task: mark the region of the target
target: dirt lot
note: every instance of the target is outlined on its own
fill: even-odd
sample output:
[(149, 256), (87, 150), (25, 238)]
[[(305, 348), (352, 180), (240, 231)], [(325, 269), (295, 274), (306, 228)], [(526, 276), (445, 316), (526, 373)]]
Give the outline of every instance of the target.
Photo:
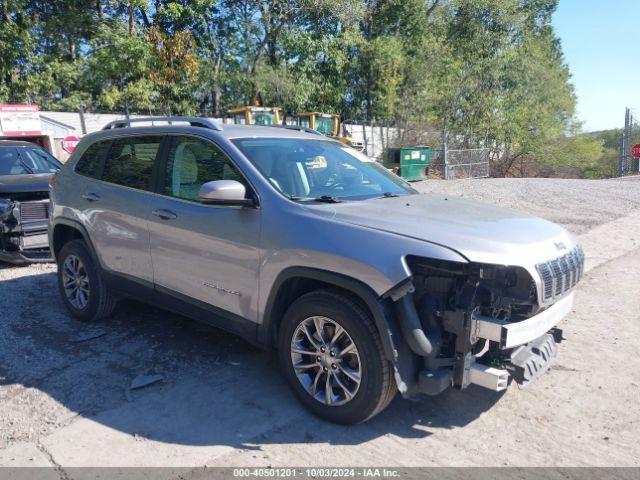
[(464, 197), (514, 208), (562, 224), (572, 233), (581, 234), (594, 227), (638, 210), (640, 206), (640, 175), (621, 179), (599, 180), (548, 179), (490, 179), (422, 182), (414, 184), (420, 192), (443, 194), (449, 196)]
[[(640, 322), (640, 275), (640, 185), (639, 181), (483, 180), (421, 184), (418, 189), (467, 196), (523, 209), (567, 225), (586, 246), (590, 270), (579, 288), (575, 308), (563, 324), (568, 340), (560, 346), (559, 357), (550, 371), (525, 391), (512, 387), (501, 395), (473, 387), (463, 392), (454, 391), (415, 403), (397, 398), (388, 410), (363, 426), (343, 427), (325, 423), (307, 414), (293, 399), (277, 369), (275, 358), (228, 334), (132, 301), (124, 304), (110, 321), (87, 326), (68, 317), (58, 296), (54, 265), (0, 268), (0, 466), (53, 465), (62, 479), (73, 466), (163, 466), (196, 468), (204, 466), (271, 465), (516, 466), (640, 466), (640, 413), (637, 400), (640, 396)], [(130, 392), (131, 381), (139, 375), (162, 374), (162, 381)]]

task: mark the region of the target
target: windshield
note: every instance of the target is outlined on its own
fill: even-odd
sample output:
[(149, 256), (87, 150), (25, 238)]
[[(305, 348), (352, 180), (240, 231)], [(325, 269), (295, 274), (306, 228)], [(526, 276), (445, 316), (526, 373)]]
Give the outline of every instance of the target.
[(302, 201), (328, 197), (340, 199), (362, 199), (374, 197), (412, 194), (416, 192), (409, 184), (366, 156), (349, 147), (330, 140), (296, 139), (274, 138), (250, 139), (234, 139), (233, 142), (270, 182), (279, 191), (287, 197)]
[(317, 116), (315, 123), (315, 130), (326, 135), (334, 135), (334, 117), (327, 117)]
[(265, 112), (254, 112), (253, 115), (253, 124), (258, 125), (275, 125), (275, 116), (273, 113)]
[(55, 173), (60, 169), (61, 165), (55, 158), (42, 149), (37, 147), (5, 147), (0, 149), (0, 175), (15, 175), (34, 174)]

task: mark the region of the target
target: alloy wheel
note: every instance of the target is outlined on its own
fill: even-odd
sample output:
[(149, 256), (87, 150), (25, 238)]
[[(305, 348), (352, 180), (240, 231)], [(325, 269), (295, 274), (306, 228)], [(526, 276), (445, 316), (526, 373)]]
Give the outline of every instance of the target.
[(79, 257), (75, 255), (68, 255), (65, 259), (62, 269), (62, 279), (64, 291), (67, 299), (74, 308), (81, 310), (85, 308), (89, 301), (90, 290), (89, 277), (85, 267), (83, 263)]
[(302, 321), (295, 330), (291, 343), (291, 359), (296, 376), (307, 392), (316, 400), (329, 406), (335, 406), (344, 405), (354, 398), (361, 384), (361, 365), (359, 353), (353, 340), (347, 331), (337, 322), (329, 318), (321, 316), (312, 316)]

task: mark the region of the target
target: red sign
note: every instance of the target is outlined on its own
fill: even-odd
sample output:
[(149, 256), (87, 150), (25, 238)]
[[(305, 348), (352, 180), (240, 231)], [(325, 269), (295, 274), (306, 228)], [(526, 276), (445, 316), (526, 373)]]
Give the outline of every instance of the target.
[(640, 144), (635, 144), (631, 149), (631, 154), (633, 158), (640, 158)]
[(39, 111), (39, 106), (32, 104), (8, 104), (0, 103), (0, 111), (7, 112), (35, 112)]
[(72, 153), (76, 148), (80, 140), (75, 136), (71, 135), (64, 138), (62, 144), (63, 149), (68, 153)]

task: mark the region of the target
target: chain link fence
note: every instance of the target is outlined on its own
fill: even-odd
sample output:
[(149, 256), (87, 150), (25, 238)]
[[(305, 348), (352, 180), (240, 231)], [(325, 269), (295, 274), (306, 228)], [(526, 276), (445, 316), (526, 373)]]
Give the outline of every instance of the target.
[(428, 174), (432, 177), (445, 179), (478, 178), (490, 177), (490, 150), (486, 148), (460, 149), (449, 150), (441, 149), (431, 151), (431, 161)]
[(489, 177), (490, 173), (489, 163), (490, 151), (488, 148), (477, 148), (473, 149), (468, 149), (446, 150), (444, 161), (445, 165), (444, 178), (447, 179), (472, 178), (482, 178)]

